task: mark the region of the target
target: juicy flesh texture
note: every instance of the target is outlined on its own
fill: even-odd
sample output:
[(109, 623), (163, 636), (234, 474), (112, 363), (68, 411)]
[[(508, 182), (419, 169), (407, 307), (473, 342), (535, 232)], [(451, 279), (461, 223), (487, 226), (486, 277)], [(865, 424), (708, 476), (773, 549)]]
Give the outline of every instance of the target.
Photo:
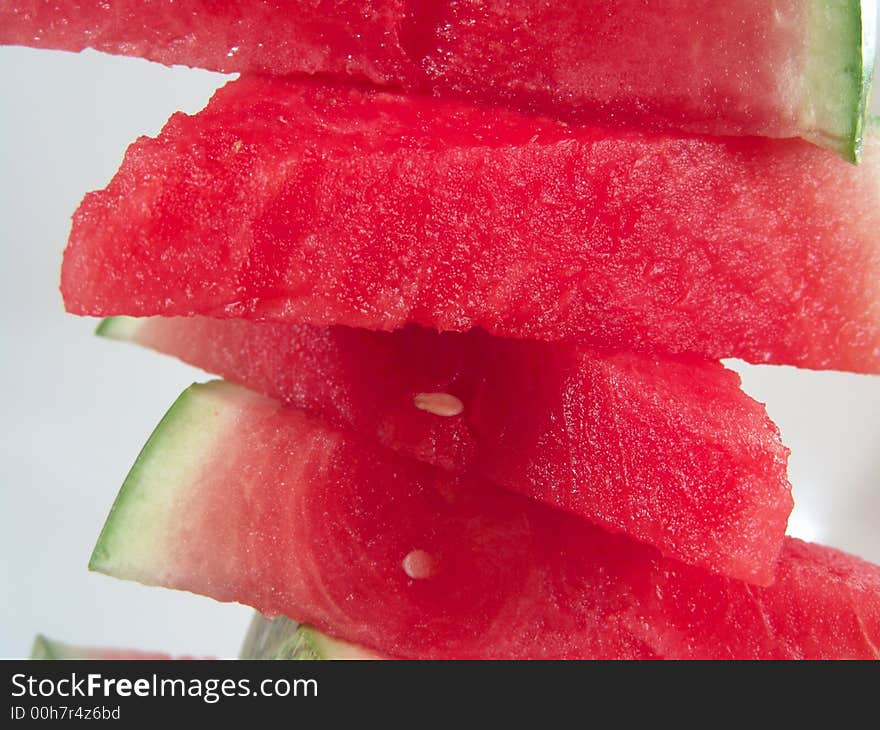
[[(741, 391), (739, 377), (716, 362), (493, 338), (478, 330), (463, 334), (440, 334), (412, 326), (394, 333), (204, 318), (154, 318), (140, 321), (134, 340), (304, 410), (337, 427), (375, 439), (396, 451), (453, 471), (474, 471), (499, 484), (658, 547), (665, 554), (718, 573), (761, 584), (771, 583), (792, 503), (786, 472), (788, 452), (763, 406)], [(461, 415), (440, 417), (414, 406), (419, 393), (450, 393), (463, 403)]]
[(323, 74), (444, 96), (451, 95), (555, 115), (571, 120), (642, 124), (718, 134), (758, 134), (779, 137), (815, 135), (804, 107), (811, 106), (804, 77), (807, 62), (809, 3), (801, 0), (768, 3), (764, 0), (682, 0), (670, 11), (669, 3), (624, 0), (609, 4), (585, 0), (563, 3), (511, 0), (490, 3), (473, 0), (340, 2), (307, 0), (214, 2), (205, 0), (112, 0), (6, 0), (0, 3), (0, 42), (78, 51), (87, 48), (148, 58), (167, 64), (183, 64), (228, 72)]
[[(91, 567), (118, 577), (200, 593), (222, 601), (243, 601), (266, 615), (288, 615), (339, 638), (401, 658), (877, 658), (880, 641), (880, 569), (837, 551), (787, 538), (773, 586), (761, 589), (662, 558), (656, 550), (476, 479), (455, 476), (331, 430), (270, 399), (255, 395), (236, 399), (232, 418), (213, 400), (205, 408), (204, 419), (224, 418), (228, 424), (204, 453), (183, 456), (193, 460), (190, 479), (166, 485), (152, 482), (143, 494), (122, 494), (103, 534), (119, 536), (100, 543)], [(429, 578), (411, 579), (401, 563), (414, 548), (430, 554), (434, 568)], [(150, 533), (149, 548), (126, 551), (127, 536), (138, 530)], [(158, 513), (147, 503), (165, 491), (166, 503)], [(142, 510), (159, 517), (143, 523)], [(139, 474), (148, 481), (160, 476)]]
[(804, 142), (659, 135), (619, 129), (576, 128), (509, 112), (370, 90), (249, 77), (228, 84), (198, 116), (175, 115), (157, 139), (142, 138), (130, 148), (119, 172), (105, 190), (88, 194), (76, 214), (62, 273), (62, 290), (69, 312), (94, 315), (207, 315), (391, 330), (412, 322), (441, 330), (464, 330), (478, 326), (496, 335), (548, 340), (570, 339), (599, 345), (863, 372), (880, 372), (880, 266), (879, 145), (870, 141), (858, 168)]

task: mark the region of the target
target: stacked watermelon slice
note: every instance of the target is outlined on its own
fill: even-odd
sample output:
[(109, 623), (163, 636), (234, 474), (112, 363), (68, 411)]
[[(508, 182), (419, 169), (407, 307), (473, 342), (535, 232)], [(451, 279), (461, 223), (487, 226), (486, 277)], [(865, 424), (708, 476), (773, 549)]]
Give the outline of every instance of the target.
[[(719, 358), (880, 374), (880, 138), (865, 115), (873, 52), (873, 4), (814, 0), (709, 2), (655, 3), (423, 2), (31, 2), (0, 0), (0, 42), (70, 50), (89, 48), (240, 73), (196, 116), (174, 115), (158, 137), (136, 140), (109, 186), (86, 196), (75, 216), (60, 279), (66, 308), (74, 314), (106, 317), (97, 333), (169, 354), (227, 379), (190, 387), (174, 404), (138, 456), (95, 547), (89, 567), (109, 575), (249, 605), (259, 610), (242, 652), (248, 658), (877, 658), (880, 644), (880, 568), (838, 551), (784, 537), (792, 499), (780, 431)], [(44, 640), (36, 646), (46, 657), (78, 651)]]

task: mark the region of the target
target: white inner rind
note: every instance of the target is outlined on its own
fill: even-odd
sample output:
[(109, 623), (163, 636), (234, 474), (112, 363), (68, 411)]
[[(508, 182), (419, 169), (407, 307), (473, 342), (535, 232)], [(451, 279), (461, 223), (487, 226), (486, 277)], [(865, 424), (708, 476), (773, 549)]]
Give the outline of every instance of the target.
[(186, 506), (192, 487), (196, 484), (202, 467), (222, 444), (240, 410), (236, 405), (257, 396), (242, 388), (220, 381), (190, 386), (174, 403), (148, 440), (129, 473), (112, 508), (92, 555), (89, 568), (115, 577), (153, 585), (162, 584), (174, 569), (173, 560), (169, 560), (180, 522), (187, 519)]
[(53, 641), (42, 635), (36, 635), (32, 648), (30, 658), (36, 660), (44, 660), (67, 659), (76, 658), (77, 653), (73, 648), (59, 642)]
[(144, 325), (151, 318), (139, 318), (127, 316), (117, 316), (104, 319), (99, 325), (95, 333), (101, 336), (111, 339), (125, 341), (134, 341)]
[(385, 658), (361, 646), (343, 641), (329, 636), (308, 625), (300, 625), (298, 630), (302, 638), (310, 647), (319, 659), (326, 660), (379, 660)]
[(807, 4), (806, 47), (806, 66), (803, 77), (803, 91), (799, 108), (799, 122), (806, 138), (817, 144), (834, 149), (848, 159), (855, 161), (860, 151), (863, 128), (867, 111), (875, 48), (876, 0), (813, 0)]
[(299, 624), (286, 616), (269, 619), (256, 612), (248, 630), (241, 653), (241, 659), (278, 660), (380, 660), (386, 658), (364, 647), (337, 639), (323, 633), (311, 626)]

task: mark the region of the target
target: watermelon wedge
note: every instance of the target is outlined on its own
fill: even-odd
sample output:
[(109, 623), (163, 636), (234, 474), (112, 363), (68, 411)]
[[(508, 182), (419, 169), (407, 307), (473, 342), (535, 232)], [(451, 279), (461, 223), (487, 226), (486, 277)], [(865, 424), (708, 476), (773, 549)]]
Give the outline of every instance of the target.
[(218, 600), (245, 602), (268, 616), (282, 614), (315, 626), (318, 630), (385, 655), (407, 658), (844, 658), (877, 658), (880, 644), (880, 569), (837, 551), (792, 540), (786, 542), (773, 586), (761, 589), (662, 558), (656, 550), (476, 479), (457, 477), (342, 434), (272, 400), (229, 384), (219, 382), (190, 388), (172, 407), (141, 453), (116, 500), (92, 556), (90, 568), (112, 576), (204, 594)]
[(313, 627), (300, 624), (284, 616), (268, 619), (256, 613), (248, 630), (241, 652), (240, 659), (281, 660), (372, 660), (391, 659), (360, 646), (341, 641), (320, 632)]
[(631, 123), (717, 134), (757, 134), (778, 137), (800, 136), (836, 150), (850, 160), (858, 157), (873, 60), (874, 2), (802, 0), (769, 3), (763, 0), (651, 2), (624, 0), (608, 3), (580, 0), (563, 4), (521, 0), (496, 3), (456, 1), (410, 3), (397, 0), (340, 3), (309, 0), (212, 2), (201, 0), (112, 0), (1, 0), (0, 5), (0, 43), (78, 51), (87, 48), (230, 72), (327, 74), (445, 96), (454, 96), (554, 115), (572, 121)]
[(32, 648), (30, 658), (36, 660), (59, 660), (82, 659), (107, 660), (169, 660), (173, 658), (166, 654), (126, 649), (86, 647), (67, 644), (39, 635), (35, 638)]
[[(665, 555), (756, 584), (770, 584), (793, 504), (786, 472), (788, 452), (763, 406), (741, 392), (739, 377), (716, 362), (662, 358), (635, 353), (494, 338), (476, 330), (463, 334), (441, 334), (411, 326), (394, 333), (204, 318), (119, 318), (107, 319), (97, 330), (102, 335), (143, 344), (300, 408), (338, 428), (352, 431), (419, 460), (455, 471), (473, 471), (501, 485), (658, 547)], [(462, 405), (460, 414), (450, 417), (417, 407), (420, 398), (451, 395)]]
[(596, 345), (880, 373), (880, 142), (867, 143), (864, 164), (856, 167), (801, 141), (684, 137), (566, 126), (550, 121), (456, 103), (367, 90), (260, 78), (243, 78), (222, 88), (204, 111), (193, 117), (175, 115), (158, 139), (143, 138), (130, 148), (121, 169), (105, 190), (87, 195), (76, 214), (63, 266), (62, 291), (69, 312), (91, 315), (195, 315), (343, 325), (390, 331), (411, 322), (441, 330), (461, 331), (479, 326), (496, 335), (545, 340), (575, 339)]

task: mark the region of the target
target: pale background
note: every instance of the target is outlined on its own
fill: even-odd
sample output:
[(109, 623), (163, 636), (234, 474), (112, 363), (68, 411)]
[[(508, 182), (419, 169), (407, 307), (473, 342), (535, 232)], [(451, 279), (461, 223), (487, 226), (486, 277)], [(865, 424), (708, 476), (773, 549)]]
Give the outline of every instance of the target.
[[(0, 47), (0, 392), (3, 416), (0, 443), (0, 657), (26, 656), (36, 632), (71, 643), (133, 647), (193, 655), (236, 656), (251, 611), (241, 606), (220, 604), (197, 596), (117, 581), (85, 570), (89, 555), (117, 490), (150, 431), (180, 391), (191, 382), (208, 376), (173, 360), (141, 349), (91, 336), (96, 322), (65, 315), (58, 290), (59, 267), (72, 213), (85, 191), (103, 187), (117, 168), (126, 147), (138, 134), (155, 134), (174, 110), (198, 111), (224, 76), (87, 52), (81, 55)], [(765, 402), (793, 452), (789, 469), (797, 503), (789, 533), (844, 548), (880, 563), (880, 378), (736, 364), (748, 393)]]

